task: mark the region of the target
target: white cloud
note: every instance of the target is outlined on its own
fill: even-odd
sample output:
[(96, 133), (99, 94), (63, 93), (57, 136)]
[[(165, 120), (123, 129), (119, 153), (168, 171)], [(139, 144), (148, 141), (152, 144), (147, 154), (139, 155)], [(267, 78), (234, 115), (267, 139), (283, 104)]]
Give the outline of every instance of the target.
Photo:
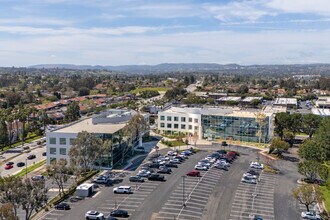
[(329, 0), (273, 0), (269, 1), (265, 1), (267, 6), (270, 8), (279, 10), (283, 12), (290, 13), (312, 13), (324, 15), (330, 15), (330, 4)]
[(166, 27), (155, 27), (133, 26), (127, 26), (115, 28), (90, 28), (86, 29), (72, 28), (71, 27), (65, 28), (42, 28), (26, 26), (0, 26), (0, 32), (12, 34), (27, 35), (79, 35), (83, 34), (90, 35), (112, 35), (135, 34), (140, 34), (155, 31), (160, 31)]
[(266, 10), (259, 6), (262, 6), (262, 1), (258, 0), (254, 0), (250, 1), (245, 0), (243, 1), (237, 1), (231, 2), (227, 4), (223, 4), (211, 5), (207, 4), (203, 7), (212, 14), (213, 14), (215, 18), (223, 22), (229, 22), (239, 20), (247, 21), (252, 22), (256, 21), (261, 18), (265, 16), (275, 16), (276, 14), (275, 12), (270, 10)]
[[(23, 65), (27, 66), (39, 63), (64, 63), (114, 65), (143, 63), (152, 64), (156, 64), (166, 62), (205, 62), (228, 63), (253, 64), (307, 63), (316, 62), (327, 62), (330, 58), (330, 44), (328, 43), (330, 38), (330, 30), (320, 31), (307, 31), (269, 31), (250, 33), (245, 33), (226, 31), (205, 32), (173, 34), (153, 35), (107, 36), (82, 34), (78, 36), (71, 35), (53, 36), (47, 36), (28, 39), (13, 40), (9, 39), (0, 41), (1, 50), (0, 55), (2, 58), (0, 62), (0, 66)], [(56, 57), (50, 57), (49, 54), (56, 54)]]
[(74, 24), (75, 22), (69, 20), (65, 20), (56, 18), (38, 17), (17, 17), (15, 18), (0, 18), (0, 24), (10, 24), (19, 25), (23, 24), (40, 25), (51, 25), (66, 26)]

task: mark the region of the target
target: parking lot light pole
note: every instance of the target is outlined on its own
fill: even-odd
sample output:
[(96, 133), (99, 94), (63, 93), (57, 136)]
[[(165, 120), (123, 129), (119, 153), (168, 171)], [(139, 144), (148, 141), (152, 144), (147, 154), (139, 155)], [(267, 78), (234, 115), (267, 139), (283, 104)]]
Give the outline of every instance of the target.
[(183, 198), (182, 202), (182, 206), (185, 207), (186, 206), (185, 201), (185, 180), (186, 176), (182, 176), (183, 188), (183, 193), (182, 197), (183, 195), (182, 200)]

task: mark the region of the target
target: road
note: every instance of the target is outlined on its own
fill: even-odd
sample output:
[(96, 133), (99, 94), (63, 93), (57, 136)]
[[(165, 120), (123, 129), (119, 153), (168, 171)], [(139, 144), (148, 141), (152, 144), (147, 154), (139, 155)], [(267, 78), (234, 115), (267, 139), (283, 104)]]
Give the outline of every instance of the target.
[[(43, 160), (47, 158), (41, 154), (46, 151), (46, 148), (45, 143), (39, 146), (34, 141), (33, 143), (24, 145), (25, 146), (30, 146), (30, 148), (34, 148), (36, 149), (32, 149), (29, 153), (17, 153), (20, 152), (23, 152), (22, 147), (18, 147), (11, 150), (15, 150), (19, 151), (14, 153), (4, 153), (2, 156), (2, 161), (10, 158), (15, 157), (9, 161), (14, 162), (13, 168), (9, 170), (5, 170), (4, 168), (5, 166), (5, 162), (0, 168), (0, 172), (2, 177), (3, 176), (11, 175), (25, 168), (25, 166), (23, 167), (18, 167), (15, 165), (19, 162), (23, 162), (26, 163), (27, 161), (27, 166), (33, 165), (33, 164)], [(32, 160), (26, 160), (29, 154), (35, 154), (36, 158)]]

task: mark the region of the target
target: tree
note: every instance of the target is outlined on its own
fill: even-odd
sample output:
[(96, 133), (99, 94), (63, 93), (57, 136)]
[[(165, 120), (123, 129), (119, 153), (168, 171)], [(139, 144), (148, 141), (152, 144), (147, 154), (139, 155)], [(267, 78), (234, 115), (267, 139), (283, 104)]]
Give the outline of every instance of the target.
[(264, 113), (260, 112), (259, 112), (255, 114), (256, 118), (256, 122), (257, 122), (259, 128), (258, 133), (259, 139), (259, 143), (261, 143), (262, 134), (262, 130), (266, 123), (265, 118), (266, 120), (266, 115)]
[(300, 147), (298, 151), (299, 156), (304, 159), (307, 160), (321, 162), (328, 160), (326, 152), (322, 145), (321, 146), (320, 142), (312, 139), (304, 142)]
[(308, 160), (304, 160), (298, 164), (298, 172), (303, 175), (307, 177), (308, 180), (313, 181), (317, 178), (318, 170), (319, 164), (320, 166), (319, 162), (315, 161)]
[(322, 118), (320, 116), (312, 114), (306, 114), (308, 115), (304, 115), (302, 119), (302, 128), (303, 132), (304, 132), (309, 135), (310, 140), (320, 125)]
[(102, 142), (100, 138), (98, 138), (93, 134), (84, 131), (78, 133), (77, 137), (74, 141), (69, 153), (70, 158), (70, 162), (72, 166), (76, 166), (84, 172), (90, 170), (92, 167), (96, 159), (98, 159), (102, 153)]
[(80, 110), (79, 106), (77, 102), (73, 102), (68, 105), (67, 110), (65, 113), (65, 115), (64, 119), (68, 122), (70, 122), (78, 120), (80, 117)]
[(196, 147), (197, 140), (198, 142), (199, 137), (197, 132), (194, 132), (193, 136), (192, 137), (193, 142)]
[(262, 103), (263, 102), (259, 99), (252, 99), (250, 103), (253, 107), (256, 107)]
[(4, 203), (8, 203), (11, 204), (14, 212), (14, 216), (17, 216), (17, 209), (18, 209), (21, 202), (21, 196), (20, 189), (22, 186), (22, 179), (19, 177), (11, 176), (7, 176), (9, 177), (0, 177), (0, 202), (6, 204)]
[(46, 133), (46, 128), (47, 126), (50, 122), (50, 117), (49, 119), (48, 115), (45, 110), (41, 110), (43, 111), (39, 112), (39, 118), (41, 125), (42, 123), (43, 128), (43, 132)]
[(9, 203), (7, 203), (0, 206), (0, 220), (18, 220), (18, 218), (15, 214), (13, 210), (13, 205)]
[(330, 175), (330, 169), (329, 165), (324, 163), (325, 164), (320, 164), (318, 168), (318, 174), (321, 179), (327, 181), (329, 179)]
[(279, 156), (281, 155), (283, 151), (287, 151), (289, 148), (289, 144), (286, 142), (281, 140), (280, 138), (276, 137), (274, 138), (273, 138), (270, 145), (270, 149), (275, 150), (276, 152)]
[(8, 144), (9, 140), (9, 136), (6, 122), (5, 121), (5, 117), (0, 115), (0, 142), (1, 148), (3, 148)]
[(320, 189), (318, 185), (304, 184), (306, 185), (302, 185), (297, 188), (293, 190), (293, 197), (298, 200), (301, 204), (305, 205), (307, 211), (311, 211), (309, 209), (309, 205), (318, 202), (322, 199), (322, 195)]
[(25, 212), (25, 219), (28, 220), (30, 219), (33, 212), (34, 211), (38, 212), (37, 211), (45, 205), (47, 204), (48, 198), (47, 192), (48, 190), (45, 186), (45, 181), (34, 181), (29, 178), (28, 178), (24, 180), (20, 190), (20, 194), (21, 198), (20, 204)]
[(80, 88), (79, 87), (78, 95), (81, 96), (85, 96), (90, 94), (90, 90), (88, 88), (84, 87)]
[(70, 177), (70, 169), (66, 166), (67, 164), (66, 160), (62, 159), (52, 163), (48, 167), (47, 165), (46, 172), (48, 176), (52, 181), (52, 183), (56, 183), (59, 189), (59, 196), (61, 197), (65, 195), (64, 184), (67, 183)]
[(238, 93), (243, 94), (248, 93), (249, 89), (247, 85), (244, 84), (240, 86), (238, 90)]
[(291, 124), (291, 119), (289, 114), (285, 112), (280, 112), (282, 113), (277, 113), (275, 117), (275, 129), (274, 129), (277, 134), (278, 134), (281, 139), (283, 139), (285, 129), (286, 129), (290, 128)]

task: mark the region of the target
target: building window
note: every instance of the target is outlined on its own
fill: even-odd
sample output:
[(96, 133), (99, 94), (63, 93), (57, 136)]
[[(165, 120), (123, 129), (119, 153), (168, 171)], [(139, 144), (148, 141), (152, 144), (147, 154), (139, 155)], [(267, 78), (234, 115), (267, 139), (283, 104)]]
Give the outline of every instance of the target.
[(53, 164), (57, 163), (56, 162), (56, 158), (52, 158), (51, 156), (50, 161), (50, 163)]
[(174, 117), (174, 121), (178, 121), (180, 119), (178, 117)]
[(181, 117), (181, 122), (186, 122), (186, 118), (185, 117)]
[(163, 122), (165, 120), (165, 116), (161, 116), (160, 118)]
[(166, 127), (165, 126), (165, 123), (161, 123), (160, 126), (162, 128)]
[(66, 145), (66, 138), (60, 138), (60, 145)]
[(186, 125), (185, 124), (181, 124), (181, 129), (186, 129)]
[(56, 148), (49, 148), (50, 150), (50, 154), (54, 155), (55, 153), (56, 155)]
[(192, 130), (192, 125), (189, 125), (189, 130)]
[(66, 155), (66, 148), (60, 148), (60, 155)]
[(189, 117), (189, 122), (192, 122), (192, 118)]
[(193, 122), (198, 123), (198, 119), (197, 118), (193, 120), (195, 121)]
[(177, 129), (179, 128), (178, 124), (174, 124), (174, 128)]
[(73, 145), (73, 143), (75, 139), (74, 138), (70, 138), (69, 141), (70, 145)]
[(167, 121), (171, 121), (172, 119), (172, 117), (171, 116), (167, 116)]
[(49, 143), (52, 144), (56, 144), (56, 138), (54, 137), (50, 137), (49, 139)]
[(169, 122), (167, 125), (167, 128), (172, 128), (171, 124)]
[(195, 126), (195, 130), (198, 130), (198, 126)]

